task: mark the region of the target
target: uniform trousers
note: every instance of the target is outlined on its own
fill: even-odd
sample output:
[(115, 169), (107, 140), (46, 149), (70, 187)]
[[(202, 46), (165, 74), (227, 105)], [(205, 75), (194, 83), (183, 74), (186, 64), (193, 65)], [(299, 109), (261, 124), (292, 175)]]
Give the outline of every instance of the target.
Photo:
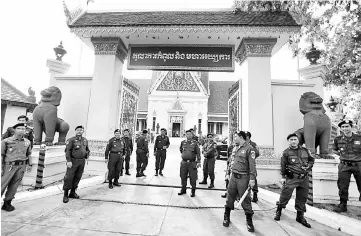
[(148, 164), (148, 158), (145, 152), (141, 149), (137, 149), (136, 152), (137, 158), (136, 156), (137, 166), (137, 170), (138, 174), (140, 172), (146, 171), (145, 170)]
[(156, 153), (156, 157), (155, 168), (157, 170), (161, 170), (161, 172), (164, 168), (166, 157), (166, 149), (157, 149)]
[[(130, 153), (126, 153), (125, 158), (126, 159), (122, 159), (122, 168), (123, 170), (125, 165), (125, 170), (128, 171), (130, 167)], [(125, 164), (124, 166), (124, 162), (125, 160)]]
[(215, 179), (214, 169), (215, 167), (216, 158), (204, 158), (203, 165), (203, 173), (205, 180), (206, 178), (207, 180), (208, 174), (211, 180)]
[(344, 201), (348, 201), (349, 194), (348, 192), (350, 181), (351, 176), (353, 173), (354, 178), (355, 178), (358, 190), (361, 196), (361, 162), (355, 162), (355, 166), (345, 165), (347, 164), (340, 163), (338, 167), (338, 179), (337, 183), (339, 191), (340, 200)]
[(187, 182), (187, 178), (189, 174), (190, 180), (190, 184), (192, 188), (193, 189), (195, 190), (196, 189), (197, 173), (198, 173), (197, 168), (197, 164), (194, 160), (193, 162), (187, 161), (182, 160), (180, 164), (180, 173), (182, 190), (184, 191), (186, 190)]
[(122, 164), (124, 160), (124, 158), (119, 154), (115, 153), (111, 153), (109, 154), (108, 169), (108, 179), (110, 182), (113, 178), (114, 180), (114, 182), (118, 182), (119, 177), (122, 169)]
[[(233, 210), (234, 210), (234, 203), (237, 198), (237, 196), (243, 196), (243, 195), (246, 191), (249, 185), (250, 177), (248, 174), (233, 174), (232, 172), (230, 179), (227, 190), (227, 197), (226, 204), (225, 206)], [(249, 191), (248, 193), (244, 200), (241, 204), (245, 214), (254, 214), (254, 212), (252, 209), (250, 193)]]
[(82, 175), (84, 171), (85, 163), (85, 159), (83, 158), (79, 159), (71, 158), (72, 166), (73, 167), (69, 168), (67, 167), (65, 176), (64, 177), (64, 181), (63, 190), (77, 189), (79, 183), (81, 179)]
[(306, 205), (309, 189), (309, 179), (307, 175), (304, 179), (301, 179), (296, 176), (295, 176), (291, 179), (287, 178), (285, 185), (283, 186), (278, 204), (284, 208), (285, 208), (292, 196), (292, 194), (295, 188), (296, 188), (296, 190), (295, 209), (298, 211), (306, 212)]
[(2, 166), (3, 170), (2, 169), (1, 184), (1, 197), (5, 191), (6, 187), (7, 189), (4, 201), (11, 201), (14, 197), (17, 191), (17, 189), (21, 182), (23, 178), (26, 169), (26, 165), (25, 164), (19, 165), (13, 165), (11, 166), (7, 163)]

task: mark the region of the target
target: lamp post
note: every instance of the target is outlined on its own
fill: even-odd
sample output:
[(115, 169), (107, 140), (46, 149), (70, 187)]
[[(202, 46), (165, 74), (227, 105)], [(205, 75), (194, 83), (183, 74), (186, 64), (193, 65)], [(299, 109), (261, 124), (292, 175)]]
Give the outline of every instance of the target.
[(320, 57), (321, 52), (317, 49), (315, 48), (313, 43), (312, 42), (312, 46), (309, 52), (307, 54), (306, 52), (306, 57), (310, 62), (311, 65), (316, 65), (317, 63), (317, 61)]
[(331, 95), (330, 102), (325, 105), (332, 111), (330, 112), (336, 112), (336, 108), (338, 104), (338, 103)]
[(62, 57), (67, 53), (62, 44), (62, 40), (57, 48), (56, 46), (54, 49), (56, 57), (56, 60), (61, 61), (62, 61)]
[(160, 126), (158, 122), (156, 128), (157, 129), (156, 134), (159, 134), (159, 130)]

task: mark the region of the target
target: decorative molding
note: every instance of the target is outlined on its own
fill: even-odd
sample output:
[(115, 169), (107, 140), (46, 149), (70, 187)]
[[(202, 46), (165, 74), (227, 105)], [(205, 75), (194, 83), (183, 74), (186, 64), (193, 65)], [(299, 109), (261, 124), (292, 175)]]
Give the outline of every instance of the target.
[(237, 91), (234, 96), (230, 99), (228, 101), (228, 107), (229, 115), (228, 119), (229, 129), (229, 143), (232, 143), (233, 141), (233, 135), (237, 130), (238, 132), (239, 118), (239, 91)]
[(260, 146), (259, 149), (260, 155), (256, 160), (256, 165), (275, 165), (280, 166), (280, 157), (275, 154), (274, 149), (273, 147), (264, 147)]
[(178, 98), (174, 104), (173, 103), (172, 110), (175, 111), (183, 111), (184, 110), (183, 107), (180, 102)]
[(239, 89), (239, 80), (237, 81), (233, 84), (232, 85), (230, 89), (229, 87), (229, 98), (231, 98)]
[(124, 76), (123, 78), (123, 85), (127, 88), (132, 92), (136, 94), (136, 95), (140, 95), (139, 94), (140, 87), (130, 80), (125, 78)]
[(123, 64), (126, 57), (127, 57), (128, 51), (127, 47), (124, 44), (120, 37), (93, 37), (92, 36), (91, 41), (92, 42), (94, 47), (95, 55), (116, 55), (117, 59), (118, 58)]
[(130, 91), (129, 92), (125, 86), (123, 89), (123, 91), (122, 104), (120, 118), (120, 130), (129, 129), (132, 135), (136, 134), (135, 133), (137, 118), (137, 106), (139, 98), (138, 96), (134, 96)]
[(71, 11), (68, 8), (64, 0), (63, 1), (63, 7), (64, 13), (66, 17), (66, 21), (68, 26), (70, 26), (72, 24), (81, 16), (86, 12), (84, 9), (82, 9), (81, 5), (79, 5)]
[(1, 104), (4, 105), (4, 104), (14, 106), (23, 107), (27, 108), (27, 112), (33, 112), (33, 111), (38, 104), (25, 103), (21, 102), (5, 100), (1, 99)]
[(88, 140), (88, 143), (90, 151), (91, 151), (90, 156), (95, 156), (104, 157), (106, 146), (108, 142), (109, 141), (92, 140)]
[(167, 75), (162, 81), (156, 90), (159, 91), (179, 91), (196, 92), (200, 92), (200, 90), (190, 72), (186, 71), (169, 71)]
[(243, 38), (237, 50), (235, 55), (238, 60), (239, 64), (242, 64), (244, 60), (248, 57), (271, 57), (272, 55), (272, 50), (274, 46), (277, 42), (277, 38)]

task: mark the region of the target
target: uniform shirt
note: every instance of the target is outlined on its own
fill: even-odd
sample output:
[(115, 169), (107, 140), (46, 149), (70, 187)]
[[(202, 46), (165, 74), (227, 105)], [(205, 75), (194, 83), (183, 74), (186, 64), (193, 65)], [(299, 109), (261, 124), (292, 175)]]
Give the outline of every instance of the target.
[(256, 157), (256, 158), (260, 156), (259, 149), (256, 143), (250, 140), (249, 143), (254, 149)]
[(123, 137), (124, 142), (125, 146), (125, 149), (126, 155), (131, 155), (131, 154), (133, 151), (133, 143), (131, 138), (127, 137)]
[(354, 133), (353, 133), (351, 137), (347, 137), (343, 135), (337, 136), (334, 140), (333, 146), (333, 150), (338, 152), (340, 155), (340, 159), (344, 161), (361, 161), (361, 136)]
[(17, 161), (18, 160), (23, 161), (28, 159), (28, 158), (31, 154), (31, 144), (29, 140), (25, 138), (21, 137), (22, 138), (16, 138), (16, 136), (12, 136), (3, 140), (2, 139), (1, 148), (2, 163)]
[(198, 144), (195, 140), (192, 139), (188, 140), (188, 139), (182, 141), (180, 147), (180, 152), (182, 153), (181, 157), (185, 160), (197, 160), (197, 162), (200, 162), (201, 160), (200, 156), (200, 152)]
[[(305, 165), (308, 165), (308, 170), (309, 170), (313, 167), (314, 161), (314, 157), (313, 157), (308, 149), (299, 146), (299, 147), (295, 149), (291, 148), (290, 147), (283, 151), (283, 154), (281, 158), (281, 174), (284, 179), (286, 175), (286, 167), (288, 166), (289, 170), (293, 173), (298, 174), (306, 174), (307, 171), (303, 170), (301, 167)], [(302, 161), (299, 160), (298, 156), (299, 156)]]
[(217, 144), (212, 140), (210, 141), (206, 140), (208, 141), (204, 143), (203, 148), (203, 152), (204, 150), (203, 154), (205, 158), (214, 158), (215, 156), (216, 148)]
[(75, 136), (67, 140), (66, 145), (66, 150), (65, 148), (66, 156), (66, 160), (69, 162), (71, 162), (71, 158), (80, 159), (85, 158), (85, 159), (89, 157), (90, 152), (87, 139), (81, 136)]
[(169, 139), (166, 135), (162, 137), (162, 135), (158, 135), (156, 138), (154, 147), (154, 151), (156, 151), (158, 149), (163, 149), (163, 146), (166, 146), (168, 148), (170, 144)]
[[(33, 147), (33, 138), (34, 140), (33, 130), (31, 128), (27, 127), (26, 128), (24, 135), (24, 138), (28, 139), (30, 142), (31, 143), (31, 147)], [(13, 136), (15, 134), (15, 130), (11, 127), (8, 127), (6, 131), (2, 136), (2, 139), (8, 138)]]
[(140, 136), (137, 143), (137, 149), (141, 149), (142, 150), (146, 153), (145, 154), (149, 153), (148, 144), (148, 138), (147, 140), (146, 136)]
[(229, 170), (234, 173), (239, 174), (249, 174), (251, 181), (255, 179), (257, 175), (255, 158), (255, 152), (253, 149), (253, 147), (246, 143), (245, 143), (241, 146), (236, 146), (233, 148), (231, 157), (230, 166)]
[(105, 154), (105, 159), (108, 159), (109, 155), (109, 153), (114, 153), (118, 154), (122, 156), (125, 155), (125, 144), (123, 139), (117, 139), (114, 137), (110, 139), (106, 147)]

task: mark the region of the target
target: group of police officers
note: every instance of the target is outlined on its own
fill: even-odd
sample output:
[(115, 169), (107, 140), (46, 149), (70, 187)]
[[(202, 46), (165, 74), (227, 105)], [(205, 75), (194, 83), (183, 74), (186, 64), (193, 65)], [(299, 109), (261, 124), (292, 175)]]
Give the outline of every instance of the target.
[[(257, 173), (255, 160), (259, 155), (257, 144), (251, 141), (251, 133), (240, 131), (234, 134), (233, 143), (229, 145), (226, 178), (227, 192), (221, 196), (226, 198), (223, 226), (228, 227), (230, 223), (230, 214), (234, 207), (234, 202), (246, 193), (246, 196), (241, 204), (245, 212), (248, 231), (253, 232), (254, 228), (252, 218), (254, 212), (250, 201), (257, 202)], [(311, 227), (304, 217), (309, 187), (308, 172), (312, 169), (314, 162), (314, 153), (299, 145), (299, 137), (293, 133), (287, 136), (289, 146), (283, 153), (281, 160), (281, 182), (283, 186), (277, 206), (274, 220), (279, 221), (281, 216), (282, 209), (285, 208), (295, 188), (296, 192), (295, 207), (297, 211), (296, 221), (307, 227)], [(11, 204), (25, 171), (31, 171), (32, 165), (31, 155), (33, 136), (33, 132), (26, 124), (28, 117), (20, 116), (16, 125), (9, 127), (2, 137), (1, 152), (2, 160), (1, 195), (7, 189), (2, 210), (11, 211), (15, 209)], [(361, 195), (361, 136), (352, 132), (352, 121), (345, 120), (339, 123), (342, 133), (334, 139), (333, 149), (340, 157), (340, 162), (338, 170), (338, 184), (340, 203), (335, 209), (336, 212), (347, 212), (348, 191), (351, 175), (355, 178), (358, 189)], [(63, 202), (67, 203), (71, 198), (79, 199), (76, 191), (84, 170), (85, 162), (89, 157), (90, 153), (87, 139), (83, 137), (84, 127), (80, 125), (75, 128), (76, 135), (68, 139), (66, 143), (66, 171), (63, 188), (64, 192)], [(108, 166), (108, 178), (110, 190), (115, 186), (120, 186), (119, 177), (123, 175), (124, 163), (125, 161), (125, 174), (130, 176), (129, 163), (133, 148), (132, 140), (128, 129), (124, 129), (122, 138), (120, 129), (116, 129), (113, 136), (107, 144), (105, 152), (105, 161)], [(194, 129), (186, 130), (186, 139), (181, 142), (180, 146), (181, 158), (180, 169), (181, 189), (178, 195), (182, 195), (186, 193), (188, 177), (190, 179), (191, 191), (191, 197), (195, 196), (198, 169), (201, 165), (201, 154), (198, 137), (194, 133)], [(217, 155), (216, 144), (213, 140), (213, 134), (207, 134), (207, 141), (203, 144), (202, 153), (204, 157), (203, 166), (203, 180), (198, 184), (207, 184), (207, 178), (210, 177), (210, 184), (207, 188), (214, 188), (214, 174), (215, 160)], [(154, 153), (156, 159), (155, 168), (155, 176), (162, 175), (166, 158), (166, 153), (170, 143), (165, 129), (161, 129), (161, 134), (155, 138)], [(145, 176), (144, 172), (148, 164), (149, 152), (147, 135), (148, 131), (144, 130), (136, 145), (137, 177)], [(250, 189), (253, 189), (253, 200), (250, 196)]]

